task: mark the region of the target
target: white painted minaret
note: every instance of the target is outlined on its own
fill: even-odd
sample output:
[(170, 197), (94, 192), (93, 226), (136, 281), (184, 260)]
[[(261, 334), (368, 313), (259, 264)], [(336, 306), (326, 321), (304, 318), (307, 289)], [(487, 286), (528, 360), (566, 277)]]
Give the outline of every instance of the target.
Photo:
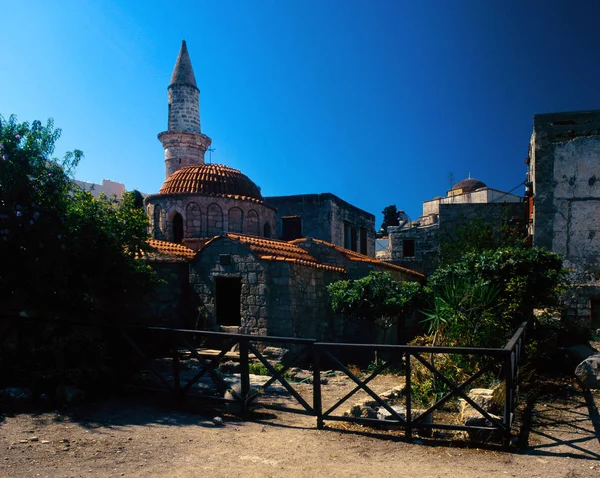
[(165, 151), (166, 178), (178, 170), (186, 166), (204, 164), (204, 155), (211, 142), (209, 137), (201, 133), (199, 96), (200, 92), (197, 86), (191, 62), (185, 40), (183, 40), (181, 47), (172, 75), (170, 84), (168, 88), (168, 130), (159, 134), (158, 138), (161, 142)]

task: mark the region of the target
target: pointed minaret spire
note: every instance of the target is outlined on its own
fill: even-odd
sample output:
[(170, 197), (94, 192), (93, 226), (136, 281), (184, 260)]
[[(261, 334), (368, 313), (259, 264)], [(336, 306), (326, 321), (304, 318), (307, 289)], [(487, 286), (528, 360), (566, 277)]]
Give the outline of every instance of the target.
[(183, 167), (196, 164), (204, 164), (204, 155), (211, 142), (209, 137), (201, 133), (199, 91), (196, 82), (190, 58), (185, 40), (183, 40), (171, 78), (170, 84), (168, 88), (168, 130), (157, 135), (165, 150), (166, 177), (168, 178), (172, 173)]
[(186, 41), (183, 39), (179, 53), (171, 78), (170, 86), (177, 85), (185, 85), (197, 87), (193, 69), (187, 48)]

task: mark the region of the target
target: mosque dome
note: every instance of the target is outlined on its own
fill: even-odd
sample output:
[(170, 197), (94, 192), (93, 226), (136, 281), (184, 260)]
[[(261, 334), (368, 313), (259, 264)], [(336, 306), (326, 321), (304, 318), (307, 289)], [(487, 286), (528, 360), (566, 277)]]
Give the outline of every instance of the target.
[(451, 190), (462, 190), (466, 192), (471, 191), (478, 190), (476, 189), (487, 187), (486, 184), (479, 180), (473, 178), (469, 178), (460, 181), (453, 186)]
[(168, 177), (159, 190), (159, 194), (192, 194), (210, 196), (233, 197), (263, 201), (259, 187), (245, 175), (238, 170), (220, 164), (198, 164), (184, 167), (176, 171)]

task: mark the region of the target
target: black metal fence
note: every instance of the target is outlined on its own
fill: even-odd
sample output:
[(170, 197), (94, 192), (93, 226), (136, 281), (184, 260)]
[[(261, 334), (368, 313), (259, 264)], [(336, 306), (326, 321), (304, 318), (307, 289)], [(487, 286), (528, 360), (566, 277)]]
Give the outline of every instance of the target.
[[(314, 416), (319, 430), (329, 421), (353, 422), (377, 427), (383, 425), (403, 429), (409, 439), (415, 431), (425, 435), (433, 429), (494, 433), (506, 440), (510, 438), (516, 407), (519, 371), (528, 322), (523, 323), (504, 348), (482, 348), (365, 344), (325, 343), (310, 339), (248, 335), (156, 327), (96, 324), (68, 322), (73, 326), (99, 328), (121, 336), (138, 362), (138, 385), (167, 390), (179, 399), (189, 395), (225, 404), (231, 412), (246, 416), (253, 405)], [(373, 380), (389, 366), (385, 361), (376, 362), (365, 374), (348, 365), (348, 357), (374, 353), (395, 358), (397, 376), (403, 379), (403, 390), (399, 400), (403, 407), (392, 406), (379, 390), (374, 390)], [(504, 406), (501, 415), (490, 413), (468, 393), (483, 377), (495, 376), (503, 393)], [(482, 365), (471, 374), (458, 381), (438, 364), (437, 357), (462, 357), (466, 360), (475, 359)], [(424, 408), (415, 407), (416, 393), (413, 382), (416, 370), (427, 374), (440, 390)], [(372, 401), (374, 407), (387, 412), (386, 419), (357, 415), (341, 411), (358, 394)], [(448, 406), (456, 412), (457, 398), (481, 417), (480, 423), (469, 425), (448, 418)], [(326, 376), (348, 377), (354, 388), (343, 387), (343, 397), (338, 397), (325, 386)], [(293, 356), (278, 364), (269, 358), (269, 348), (273, 346), (293, 350)], [(27, 319), (19, 317), (6, 322), (0, 332), (0, 344)], [(287, 398), (283, 403), (266, 399), (275, 385), (285, 392)], [(252, 371), (259, 367), (267, 375), (261, 383), (251, 383)], [(289, 377), (297, 364), (305, 371), (302, 380)], [(231, 374), (222, 371), (231, 367)]]

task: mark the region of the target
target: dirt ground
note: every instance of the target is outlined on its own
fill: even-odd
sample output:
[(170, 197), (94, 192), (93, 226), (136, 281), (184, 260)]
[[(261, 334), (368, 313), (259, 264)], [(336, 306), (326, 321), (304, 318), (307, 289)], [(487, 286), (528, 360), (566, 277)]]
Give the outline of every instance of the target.
[(83, 406), (69, 415), (56, 412), (10, 414), (0, 417), (0, 477), (111, 477), (115, 476), (224, 477), (336, 476), (341, 477), (386, 476), (417, 477), (522, 477), (600, 477), (600, 423), (589, 404), (599, 403), (600, 394), (584, 394), (572, 384), (566, 384), (536, 403), (526, 433), (527, 447), (508, 451), (474, 445), (467, 446), (418, 438), (409, 443), (400, 437), (373, 435), (367, 428), (351, 427), (316, 430), (314, 417), (259, 409), (251, 421), (243, 421), (226, 416), (223, 427), (213, 424), (211, 413), (199, 413), (197, 406), (189, 405), (183, 410), (156, 396), (131, 396)]

